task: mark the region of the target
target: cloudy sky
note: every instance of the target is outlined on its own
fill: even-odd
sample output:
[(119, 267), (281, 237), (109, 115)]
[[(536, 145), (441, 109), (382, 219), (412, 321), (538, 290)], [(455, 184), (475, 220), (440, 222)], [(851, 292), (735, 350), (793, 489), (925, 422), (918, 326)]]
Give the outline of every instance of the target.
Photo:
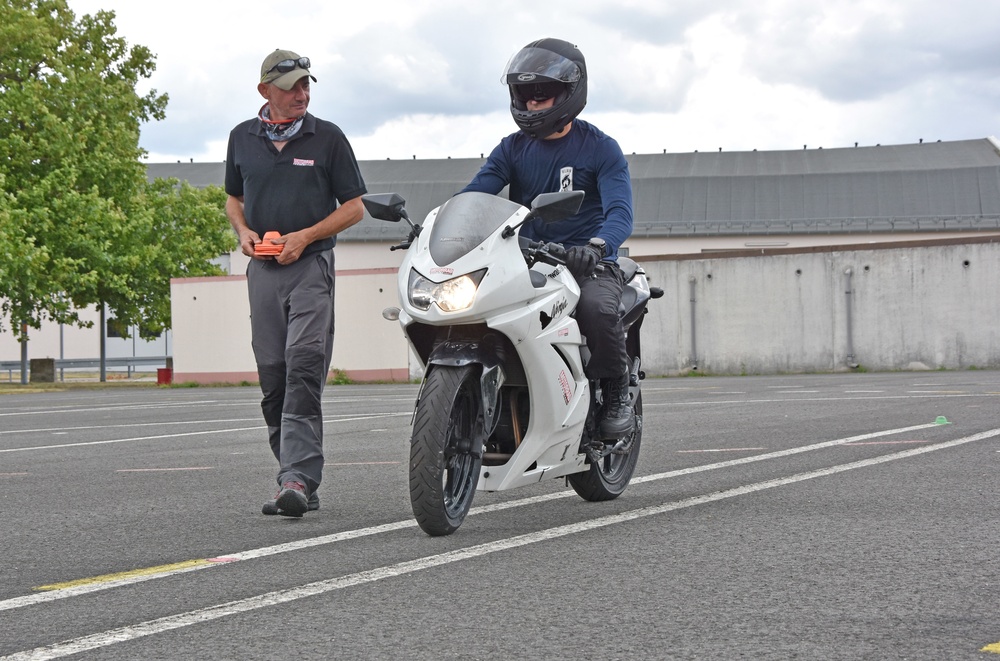
[(170, 95), (166, 120), (144, 126), (141, 142), (152, 162), (224, 160), (229, 129), (256, 113), (262, 102), (256, 91), (261, 59), (274, 48), (288, 48), (313, 59), (312, 113), (341, 125), (360, 159), (478, 157), (515, 129), (499, 77), (509, 56), (529, 41), (552, 35), (576, 43), (586, 55), (590, 77), (588, 106), (581, 115), (617, 139), (626, 153), (797, 149), (980, 138), (1000, 134), (1000, 3), (993, 0), (613, 0), (578, 0), (568, 3), (521, 0), (376, 0), (317, 3), (175, 1), (153, 4), (129, 0), (67, 0), (78, 16), (104, 9), (116, 12), (115, 26), (130, 43), (148, 46), (157, 57), (155, 73), (146, 86)]

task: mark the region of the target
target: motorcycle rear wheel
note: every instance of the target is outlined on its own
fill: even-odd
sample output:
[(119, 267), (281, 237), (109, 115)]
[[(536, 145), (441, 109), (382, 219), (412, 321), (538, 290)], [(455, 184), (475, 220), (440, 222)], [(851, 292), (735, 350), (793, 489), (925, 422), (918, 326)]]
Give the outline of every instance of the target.
[(480, 475), (483, 441), (480, 388), (477, 367), (469, 365), (459, 367), (435, 365), (431, 368), (415, 411), (409, 466), (409, 479), (411, 506), (418, 525), (430, 536), (449, 535), (458, 529), (470, 509)]
[(608, 454), (598, 462), (590, 462), (588, 471), (568, 475), (569, 483), (579, 496), (586, 500), (594, 502), (613, 500), (623, 493), (630, 481), (637, 463), (641, 442), (642, 428), (641, 421), (642, 409), (641, 390), (633, 403), (633, 410), (638, 422), (634, 432), (635, 436), (629, 453), (625, 455)]

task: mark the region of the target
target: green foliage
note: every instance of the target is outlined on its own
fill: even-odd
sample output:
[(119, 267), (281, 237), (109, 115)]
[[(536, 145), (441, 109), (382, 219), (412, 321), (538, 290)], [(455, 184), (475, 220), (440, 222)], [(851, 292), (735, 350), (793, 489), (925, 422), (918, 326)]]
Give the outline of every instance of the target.
[(118, 269), (125, 274), (119, 303), (115, 309), (116, 317), (138, 326), (142, 337), (153, 338), (170, 326), (170, 278), (220, 275), (224, 272), (211, 261), (235, 248), (236, 241), (224, 213), (225, 193), (217, 185), (198, 190), (185, 182), (158, 179), (141, 187), (132, 216), (133, 235), (129, 237), (132, 247), (123, 257)]
[(233, 247), (223, 209), (224, 196), (219, 189), (200, 191), (172, 182), (147, 183), (139, 140), (140, 123), (164, 119), (167, 97), (153, 90), (141, 96), (135, 88), (155, 70), (154, 55), (144, 46), (129, 46), (113, 25), (114, 13), (103, 11), (77, 19), (64, 0), (3, 0), (0, 5), (0, 237), (0, 332), (5, 318), (19, 337), (22, 324), (39, 329), (42, 320), (81, 324), (75, 310), (103, 302), (124, 326), (136, 325), (152, 335), (169, 325), (169, 278), (215, 273), (209, 261)]
[(332, 371), (332, 375), (328, 377), (327, 382), (328, 385), (351, 385), (353, 382), (345, 371), (334, 368)]

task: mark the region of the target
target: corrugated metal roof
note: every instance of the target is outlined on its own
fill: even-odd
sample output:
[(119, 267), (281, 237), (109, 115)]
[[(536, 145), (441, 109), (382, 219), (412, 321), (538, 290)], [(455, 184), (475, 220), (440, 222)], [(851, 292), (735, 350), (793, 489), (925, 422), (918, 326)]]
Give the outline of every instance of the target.
[[(635, 213), (635, 236), (732, 235), (891, 232), (1000, 229), (1000, 152), (994, 139), (851, 148), (774, 151), (643, 154), (627, 156), (632, 177)], [(476, 174), (484, 159), (362, 161), (359, 165), (370, 192), (397, 192), (407, 199), (407, 209), (415, 223), (461, 189)], [(149, 164), (148, 176), (184, 178), (194, 186), (223, 185), (223, 163)], [(406, 236), (407, 227), (367, 218), (341, 235), (345, 240), (394, 241)]]

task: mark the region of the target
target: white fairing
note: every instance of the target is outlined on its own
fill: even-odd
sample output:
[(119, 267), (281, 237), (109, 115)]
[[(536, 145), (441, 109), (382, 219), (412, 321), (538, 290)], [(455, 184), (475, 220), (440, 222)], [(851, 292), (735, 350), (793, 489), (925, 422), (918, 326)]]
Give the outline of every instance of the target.
[[(583, 342), (576, 320), (570, 316), (579, 299), (579, 286), (565, 268), (538, 263), (531, 268), (544, 276), (543, 286), (534, 285), (516, 236), (502, 237), (505, 227), (517, 225), (529, 211), (504, 199), (477, 193), (467, 193), (451, 199), (459, 205), (471, 203), (465, 196), (483, 196), (471, 200), (472, 204), (503, 212), (503, 220), (495, 227), (466, 232), (454, 216), (449, 217), (447, 232), (434, 226), (444, 205), (428, 214), (421, 233), (409, 249), (398, 276), (401, 311), (398, 319), (404, 328), (416, 322), (434, 326), (482, 324), (507, 336), (518, 353), (527, 377), (531, 420), (515, 453), (504, 465), (483, 466), (477, 488), (490, 491), (507, 489), (588, 469), (585, 454), (579, 452), (580, 440), (590, 402), (589, 385), (583, 371), (580, 350)], [(470, 308), (447, 313), (434, 304), (424, 311), (411, 304), (408, 293), (411, 269), (432, 282), (438, 283), (486, 269)], [(443, 252), (456, 257), (447, 263), (437, 263), (432, 255)]]

